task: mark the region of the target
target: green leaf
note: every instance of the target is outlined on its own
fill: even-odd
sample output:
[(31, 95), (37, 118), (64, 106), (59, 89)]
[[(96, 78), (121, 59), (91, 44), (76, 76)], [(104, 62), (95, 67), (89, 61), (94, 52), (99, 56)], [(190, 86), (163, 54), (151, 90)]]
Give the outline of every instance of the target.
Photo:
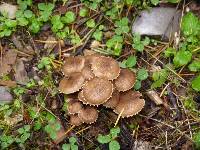
[(31, 18), (33, 16), (33, 12), (30, 10), (25, 10), (24, 12), (24, 16), (27, 18)]
[(70, 144), (75, 144), (77, 141), (75, 137), (70, 137), (69, 140)]
[(24, 128), (26, 132), (30, 131), (30, 125), (25, 125)]
[(153, 73), (152, 77), (154, 81), (152, 85), (151, 84), (151, 88), (155, 88), (160, 87), (164, 84), (167, 79), (168, 75), (168, 71), (166, 69), (162, 69)]
[(135, 90), (139, 90), (141, 87), (141, 81), (140, 80), (136, 80), (135, 85), (134, 83), (134, 88)]
[(80, 9), (79, 15), (82, 17), (84, 17), (88, 15), (88, 9), (87, 8), (84, 8)]
[(137, 79), (141, 81), (147, 79), (148, 75), (148, 73), (146, 69), (142, 68), (143, 69), (139, 69), (137, 73)]
[(151, 2), (154, 6), (155, 5), (159, 4), (159, 0), (151, 0)]
[(18, 25), (23, 26), (29, 25), (27, 24), (29, 23), (28, 20), (26, 18), (20, 17), (21, 18), (17, 18), (18, 24)]
[(78, 146), (77, 145), (73, 145), (72, 143), (71, 148), (71, 150), (78, 150)]
[(23, 134), (25, 131), (23, 127), (21, 129), (20, 127), (17, 131), (19, 132), (17, 133)]
[(94, 19), (89, 19), (86, 23), (87, 27), (92, 28), (94, 28), (96, 23), (95, 23)]
[(200, 61), (194, 60), (188, 67), (190, 71), (191, 71), (195, 72), (200, 71)]
[(14, 20), (7, 19), (5, 22), (6, 26), (12, 28), (12, 27), (16, 27), (17, 26), (17, 22), (18, 21)]
[(111, 136), (110, 135), (106, 135), (104, 136), (100, 134), (99, 134), (97, 138), (98, 142), (102, 144), (109, 143), (111, 140)]
[(125, 67), (131, 68), (135, 66), (136, 64), (136, 56), (131, 55), (131, 57), (130, 55), (126, 61), (125, 65), (127, 66)]
[(189, 51), (188, 51), (181, 50), (177, 52), (173, 60), (174, 63), (176, 67), (179, 67), (187, 64), (191, 61), (192, 57), (192, 53)]
[(194, 79), (193, 79), (191, 83), (192, 85), (192, 87), (194, 90), (199, 92), (200, 90), (200, 75), (198, 76)]
[(200, 24), (198, 18), (199, 17), (197, 17), (191, 12), (188, 13), (184, 16), (182, 20), (181, 29), (185, 36), (186, 34), (186, 36), (193, 35), (197, 35), (199, 32), (200, 28)]
[(100, 41), (102, 40), (103, 32), (98, 29), (93, 33), (93, 38), (94, 36), (95, 40)]
[(70, 150), (70, 144), (63, 144), (62, 146), (62, 150)]
[(60, 19), (65, 23), (70, 24), (74, 22), (76, 18), (75, 14), (73, 13), (75, 12), (69, 11), (67, 12), (66, 12), (65, 16)]
[(198, 149), (200, 148), (200, 131), (199, 131), (195, 133), (193, 137), (194, 142), (195, 144), (195, 148)]
[(115, 140), (114, 140), (110, 142), (109, 145), (109, 150), (120, 150), (120, 146), (118, 142)]
[(164, 52), (165, 57), (170, 57), (175, 55), (176, 54), (176, 50), (174, 48), (168, 47), (170, 48), (167, 48)]
[(110, 131), (110, 135), (111, 133), (112, 138), (116, 138), (120, 132), (120, 128), (118, 127), (114, 127), (116, 128), (112, 128)]

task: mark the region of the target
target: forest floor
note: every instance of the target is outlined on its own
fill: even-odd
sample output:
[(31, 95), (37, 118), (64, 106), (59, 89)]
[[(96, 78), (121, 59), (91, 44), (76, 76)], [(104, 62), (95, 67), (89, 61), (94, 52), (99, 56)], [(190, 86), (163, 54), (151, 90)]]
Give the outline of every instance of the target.
[[(112, 0), (108, 1), (98, 0), (84, 0), (80, 1), (70, 0), (51, 1), (35, 0), (0, 0), (12, 5), (5, 10), (15, 15), (8, 17), (4, 12), (0, 16), (0, 136), (1, 149), (55, 149), (70, 150), (83, 149), (92, 150), (96, 149), (125, 150), (177, 149), (185, 150), (200, 149), (200, 73), (200, 5), (197, 1), (177, 0), (147, 0), (143, 1), (137, 0)], [(137, 80), (133, 89), (141, 92), (145, 101), (145, 106), (137, 115), (127, 118), (121, 118), (110, 109), (98, 106), (99, 116), (95, 123), (76, 126), (70, 124), (67, 108), (69, 96), (58, 91), (59, 82), (63, 78), (62, 69), (64, 57), (83, 55), (86, 51), (99, 53), (113, 58), (118, 61), (121, 67), (130, 69), (137, 74)], [(132, 23), (142, 10), (150, 10), (154, 7), (173, 7), (182, 12), (180, 28), (176, 36), (164, 41), (160, 37), (148, 36), (142, 36), (132, 33)], [(18, 7), (17, 12), (12, 12), (16, 6)]]

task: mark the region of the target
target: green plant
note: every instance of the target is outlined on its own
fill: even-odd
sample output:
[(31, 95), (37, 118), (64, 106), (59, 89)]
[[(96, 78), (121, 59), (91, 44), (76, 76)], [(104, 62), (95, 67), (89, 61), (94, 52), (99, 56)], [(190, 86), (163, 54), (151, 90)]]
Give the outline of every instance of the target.
[(195, 144), (195, 148), (198, 149), (200, 148), (200, 131), (199, 131), (195, 133), (193, 137), (194, 142)]
[(94, 28), (96, 24), (94, 19), (89, 19), (86, 23), (87, 27), (92, 28)]
[(70, 137), (69, 140), (69, 144), (63, 144), (62, 146), (62, 150), (78, 150), (78, 146), (76, 145), (77, 141), (76, 138), (72, 137)]
[(112, 54), (118, 56), (122, 53), (121, 52), (123, 44), (123, 37), (118, 35), (114, 35), (111, 39), (107, 40), (106, 45), (109, 51), (110, 49), (111, 53)]
[(115, 33), (118, 35), (120, 35), (124, 33), (128, 33), (130, 29), (129, 30), (128, 22), (128, 18), (127, 17), (123, 17), (122, 19), (115, 22), (115, 26), (118, 28), (115, 29)]
[(192, 85), (192, 87), (194, 90), (199, 92), (200, 90), (200, 75), (198, 76), (194, 79), (193, 79), (191, 83)]
[(88, 9), (86, 8), (81, 8), (79, 12), (79, 16), (84, 17), (86, 17), (88, 14)]
[(9, 147), (15, 140), (15, 138), (11, 135), (12, 136), (2, 135), (0, 136), (1, 148), (4, 149), (5, 149)]
[(39, 11), (40, 15), (39, 20), (45, 22), (47, 22), (49, 20), (49, 16), (50, 17), (55, 6), (53, 5), (55, 4), (49, 3), (39, 3), (38, 6)]
[(61, 125), (52, 114), (48, 113), (47, 112), (46, 118), (48, 119), (45, 119), (49, 122), (48, 123), (45, 127), (44, 129), (49, 135), (51, 139), (55, 140), (57, 137), (57, 133), (56, 135), (57, 131), (59, 131), (61, 127)]
[(97, 138), (98, 142), (102, 144), (109, 144), (109, 150), (119, 150), (120, 148), (120, 146), (117, 140), (116, 139), (118, 135), (120, 132), (120, 128), (118, 127), (114, 128), (111, 129), (109, 134), (105, 135), (99, 134)]
[(146, 69), (144, 68), (142, 68), (138, 70), (137, 73), (137, 78), (136, 82), (134, 86), (135, 90), (137, 90), (141, 88), (141, 83), (142, 81), (147, 79), (148, 77), (148, 73)]
[(160, 70), (153, 72), (152, 78), (154, 82), (153, 83), (151, 86), (151, 88), (155, 88), (160, 87), (165, 83), (168, 77), (169, 72), (168, 71), (167, 69), (160, 69)]
[(48, 69), (46, 70), (50, 71), (52, 67), (52, 63), (50, 62), (55, 58), (53, 57), (55, 56), (51, 55), (48, 57), (41, 57), (43, 58), (39, 61), (38, 65), (38, 69)]
[(61, 19), (63, 23), (69, 24), (74, 22), (76, 18), (75, 14), (73, 13), (75, 12), (69, 11), (67, 12), (66, 12), (65, 16), (62, 16)]
[(31, 134), (30, 133), (30, 125), (24, 125), (24, 126), (20, 128), (17, 130), (19, 134), (19, 135), (15, 140), (20, 146), (24, 146), (23, 145), (26, 141), (27, 140), (29, 139)]
[(132, 47), (136, 49), (137, 51), (142, 52), (144, 50), (144, 46), (145, 46), (149, 45), (150, 41), (151, 40), (147, 37), (146, 36), (144, 40), (141, 40), (141, 36), (139, 34), (135, 34), (133, 38), (133, 42)]
[(103, 36), (103, 31), (101, 31), (105, 28), (103, 27), (105, 26), (101, 25), (97, 28), (99, 29), (96, 29), (96, 30), (93, 34), (94, 39), (98, 41), (101, 41)]

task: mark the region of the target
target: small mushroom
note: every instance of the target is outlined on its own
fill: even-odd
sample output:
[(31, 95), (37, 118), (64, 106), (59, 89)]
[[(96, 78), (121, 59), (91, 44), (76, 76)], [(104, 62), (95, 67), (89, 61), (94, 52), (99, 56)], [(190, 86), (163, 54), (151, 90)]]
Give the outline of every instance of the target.
[(81, 102), (77, 101), (69, 101), (68, 106), (68, 113), (71, 114), (75, 114), (79, 112), (82, 108), (82, 106)]
[(60, 81), (59, 88), (58, 88), (62, 93), (67, 94), (73, 93), (80, 90), (83, 85), (85, 80), (82, 74), (77, 72), (78, 73), (74, 73), (66, 77), (65, 77)]
[(98, 105), (104, 103), (111, 97), (113, 90), (113, 84), (109, 81), (105, 79), (101, 78), (98, 78), (96, 77), (92, 79), (87, 82), (83, 87), (83, 96), (86, 102), (91, 105)]
[(126, 91), (130, 89), (134, 86), (136, 80), (136, 76), (135, 73), (128, 69), (121, 69), (119, 77), (115, 80), (114, 81), (116, 87), (118, 91)]
[(118, 103), (116, 107), (114, 108), (114, 112), (118, 114), (122, 113), (121, 114), (121, 116), (124, 117), (129, 117), (135, 115), (139, 112), (141, 111), (145, 104), (145, 103), (144, 99), (139, 98), (143, 95), (140, 92), (136, 91), (135, 91), (130, 90), (120, 94), (119, 102)]
[(114, 90), (114, 91), (111, 98), (109, 98), (109, 100), (104, 103), (103, 102), (103, 106), (107, 107), (108, 108), (112, 108), (116, 107), (119, 101), (119, 91), (118, 90)]
[(119, 65), (117, 61), (110, 57), (100, 56), (102, 57), (96, 57), (95, 61), (92, 62), (92, 68), (93, 72), (95, 75), (96, 76), (100, 78), (104, 78), (110, 80), (112, 80), (116, 79), (119, 75), (120, 71), (120, 69)]
[(74, 114), (76, 115), (70, 115), (70, 120), (69, 121), (71, 125), (73, 125), (78, 126), (82, 124), (83, 122), (78, 116), (78, 114)]
[(86, 106), (86, 108), (82, 109), (81, 110), (78, 114), (78, 117), (85, 123), (89, 123), (89, 124), (93, 123), (97, 120), (98, 116), (98, 112), (95, 108), (90, 106)]
[(64, 75), (68, 75), (76, 72), (81, 72), (82, 68), (83, 69), (85, 61), (85, 58), (82, 56), (77, 56), (75, 57), (71, 56), (66, 58), (65, 57), (65, 62), (63, 66), (62, 71), (64, 74)]

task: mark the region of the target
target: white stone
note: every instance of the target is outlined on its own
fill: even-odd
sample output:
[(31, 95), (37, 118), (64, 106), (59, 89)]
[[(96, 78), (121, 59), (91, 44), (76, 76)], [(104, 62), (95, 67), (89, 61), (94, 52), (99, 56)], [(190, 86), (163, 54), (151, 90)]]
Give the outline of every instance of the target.
[(8, 17), (8, 18), (13, 19), (16, 17), (16, 12), (18, 8), (16, 5), (12, 5), (7, 3), (4, 3), (0, 5), (0, 12), (3, 13), (7, 13)]

